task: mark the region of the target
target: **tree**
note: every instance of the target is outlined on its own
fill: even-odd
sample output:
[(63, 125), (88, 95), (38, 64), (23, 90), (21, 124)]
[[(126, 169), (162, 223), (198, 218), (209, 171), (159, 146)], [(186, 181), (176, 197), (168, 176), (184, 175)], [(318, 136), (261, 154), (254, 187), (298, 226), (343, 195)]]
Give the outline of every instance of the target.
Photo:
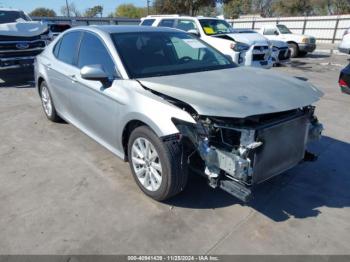
[(224, 5), (224, 13), (225, 17), (232, 18), (238, 18), (240, 14), (247, 14), (252, 13), (252, 1), (250, 0), (229, 0), (225, 1), (222, 1)]
[(99, 5), (95, 6), (91, 8), (89, 8), (85, 11), (84, 16), (87, 17), (97, 17), (95, 16), (100, 15), (102, 18), (103, 12), (103, 6)]
[(33, 10), (33, 11), (29, 13), (29, 15), (35, 17), (35, 16), (38, 17), (55, 17), (56, 15), (55, 11), (51, 9), (40, 7)]
[(162, 14), (182, 14), (194, 16), (198, 14), (199, 10), (206, 7), (213, 8), (216, 6), (216, 0), (155, 0), (153, 5), (156, 12)]
[(313, 7), (311, 1), (312, 0), (287, 0), (289, 1), (282, 0), (278, 0), (280, 1), (276, 1), (273, 7), (274, 11), (277, 15), (284, 16), (296, 16), (300, 15), (307, 16), (312, 14), (313, 12)]
[(74, 3), (70, 3), (67, 9), (67, 6), (65, 5), (61, 7), (61, 14), (64, 16), (68, 16), (68, 15), (76, 17), (80, 17), (81, 15), (80, 11), (77, 9)]
[(122, 17), (135, 18), (139, 18), (143, 17), (147, 15), (147, 8), (141, 8), (137, 7), (132, 4), (122, 4), (117, 7), (115, 14), (118, 17)]

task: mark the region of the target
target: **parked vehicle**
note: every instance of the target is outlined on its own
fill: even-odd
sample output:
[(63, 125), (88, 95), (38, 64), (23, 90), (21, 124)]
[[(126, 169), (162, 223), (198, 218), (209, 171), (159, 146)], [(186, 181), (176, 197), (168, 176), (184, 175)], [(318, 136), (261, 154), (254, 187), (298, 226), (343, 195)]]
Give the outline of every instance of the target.
[(348, 64), (341, 72), (339, 77), (339, 81), (338, 82), (342, 92), (348, 94), (350, 94), (350, 64)]
[(36, 55), (42, 52), (46, 45), (49, 37), (48, 34), (49, 32), (47, 26), (43, 23), (31, 21), (30, 17), (22, 11), (18, 10), (0, 8), (0, 69), (16, 68), (24, 66), (32, 65)]
[(65, 120), (71, 123), (121, 158), (128, 160), (135, 180), (144, 193), (157, 200), (164, 200), (182, 191), (186, 185), (188, 170), (194, 170), (206, 177), (210, 186), (220, 188), (245, 201), (250, 197), (252, 187), (297, 165), (304, 157), (308, 141), (319, 138), (322, 128), (315, 117), (313, 104), (323, 95), (310, 83), (265, 70), (238, 66), (205, 42), (185, 32), (169, 28), (130, 26), (91, 26), (70, 29), (59, 36), (37, 57), (35, 67), (36, 83), (46, 117), (53, 121)]
[(49, 35), (50, 41), (51, 41), (57, 37), (58, 35), (67, 30), (71, 28), (71, 26), (70, 24), (52, 23), (47, 23), (49, 30)]
[(234, 62), (240, 65), (267, 68), (271, 68), (273, 64), (270, 58), (271, 51), (267, 39), (260, 35), (256, 34), (255, 35), (236, 32), (226, 21), (222, 19), (201, 17), (194, 17), (174, 15), (152, 15), (141, 19), (140, 25), (144, 26), (167, 27), (176, 28), (192, 34), (198, 37), (215, 48), (219, 51), (231, 57)]
[(350, 28), (346, 30), (345, 29), (344, 34), (342, 40), (338, 47), (339, 51), (347, 54), (350, 54)]
[(266, 37), (271, 40), (280, 40), (288, 43), (291, 53), (291, 57), (303, 56), (314, 51), (316, 48), (316, 38), (309, 36), (301, 34), (296, 34), (289, 30), (286, 26), (281, 24), (270, 26), (262, 26), (258, 32), (262, 34)]
[[(290, 63), (290, 52), (288, 44), (286, 42), (277, 40), (270, 40), (266, 39), (270, 42), (271, 49), (272, 47), (271, 57), (274, 64), (275, 65), (287, 64)], [(235, 29), (235, 33), (243, 33), (247, 34), (248, 33), (262, 35), (257, 32), (253, 30), (249, 29)]]

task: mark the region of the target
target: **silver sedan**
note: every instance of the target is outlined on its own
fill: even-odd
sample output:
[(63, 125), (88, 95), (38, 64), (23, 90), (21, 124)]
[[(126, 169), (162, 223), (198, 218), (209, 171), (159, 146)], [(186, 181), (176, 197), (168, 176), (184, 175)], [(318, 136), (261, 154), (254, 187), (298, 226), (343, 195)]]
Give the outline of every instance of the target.
[(157, 200), (164, 200), (182, 191), (187, 183), (188, 169), (203, 175), (211, 187), (220, 188), (245, 201), (250, 197), (254, 186), (294, 166), (305, 158), (310, 159), (311, 153), (307, 152), (307, 143), (319, 137), (323, 127), (315, 118), (313, 105), (323, 94), (309, 83), (263, 70), (239, 67), (228, 58), (194, 36), (174, 29), (132, 26), (91, 26), (71, 29), (60, 35), (37, 57), (35, 65), (35, 78), (45, 114), (51, 121), (66, 121), (72, 124), (118, 156), (129, 162), (135, 180), (144, 193)]

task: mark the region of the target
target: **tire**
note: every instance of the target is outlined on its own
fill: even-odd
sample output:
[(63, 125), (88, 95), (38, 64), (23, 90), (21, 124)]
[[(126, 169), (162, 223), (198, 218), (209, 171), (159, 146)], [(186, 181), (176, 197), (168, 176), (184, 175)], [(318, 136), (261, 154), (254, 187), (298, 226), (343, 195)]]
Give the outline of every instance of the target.
[(50, 121), (55, 122), (61, 122), (62, 120), (58, 115), (56, 110), (52, 99), (51, 94), (47, 85), (45, 81), (43, 81), (40, 86), (40, 96), (42, 104), (43, 109), (46, 116)]
[(306, 51), (299, 51), (299, 55), (298, 53), (299, 57), (304, 57), (308, 54), (307, 53)]
[(293, 43), (288, 43), (291, 54), (291, 58), (296, 58), (299, 54), (299, 49), (297, 44)]
[[(142, 126), (135, 129), (131, 134), (128, 143), (128, 149), (129, 163), (134, 179), (142, 191), (148, 196), (158, 201), (163, 201), (177, 194), (183, 190), (187, 184), (188, 170), (186, 160), (182, 161), (183, 157), (181, 143), (174, 141), (161, 141), (157, 135), (152, 130), (146, 126)], [(149, 143), (148, 148), (152, 148), (146, 152), (141, 150), (147, 147), (147, 143)], [(145, 156), (139, 152), (146, 154), (148, 156)], [(154, 156), (157, 154), (158, 158)], [(159, 164), (161, 168), (159, 170)]]

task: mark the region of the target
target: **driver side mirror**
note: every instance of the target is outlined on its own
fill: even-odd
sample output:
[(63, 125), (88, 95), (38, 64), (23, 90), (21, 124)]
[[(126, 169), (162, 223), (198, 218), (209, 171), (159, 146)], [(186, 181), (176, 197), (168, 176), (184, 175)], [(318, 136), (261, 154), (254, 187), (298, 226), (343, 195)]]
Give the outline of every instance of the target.
[(279, 33), (276, 29), (274, 32), (274, 35), (279, 35)]
[(104, 70), (101, 65), (86, 65), (88, 66), (84, 66), (80, 71), (81, 77), (86, 80), (96, 81), (100, 81), (103, 85), (108, 85), (111, 83), (107, 74)]
[(192, 30), (189, 30), (186, 32), (196, 37), (200, 37), (200, 35), (199, 31), (195, 29), (190, 29)]

